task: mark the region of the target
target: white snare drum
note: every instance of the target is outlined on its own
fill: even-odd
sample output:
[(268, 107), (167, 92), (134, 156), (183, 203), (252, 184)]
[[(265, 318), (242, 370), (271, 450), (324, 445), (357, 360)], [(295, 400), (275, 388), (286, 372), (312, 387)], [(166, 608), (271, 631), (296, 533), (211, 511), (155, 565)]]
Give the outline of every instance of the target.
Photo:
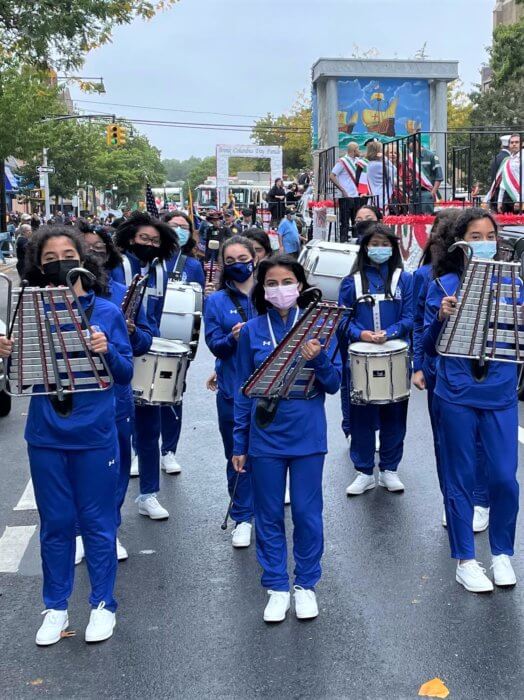
[(190, 360), (190, 350), (189, 346), (181, 342), (154, 337), (148, 354), (134, 358), (134, 373), (132, 385), (134, 399), (136, 404), (159, 405), (168, 405), (181, 403), (185, 387), (185, 379)]
[(160, 325), (160, 333), (162, 338), (181, 341), (191, 347), (191, 356), (194, 357), (198, 346), (202, 314), (202, 289), (198, 283), (184, 283), (170, 280), (167, 285), (164, 307)]
[(359, 404), (386, 404), (407, 399), (410, 393), (410, 362), (407, 343), (400, 340), (390, 340), (381, 345), (372, 343), (362, 342), (353, 343), (349, 347), (349, 357), (351, 380), (351, 402)]
[(335, 243), (312, 239), (300, 253), (299, 261), (304, 267), (308, 283), (313, 286), (320, 288), (323, 294), (323, 299), (327, 301), (338, 301), (339, 288), (343, 278), (350, 274), (360, 246), (348, 243)]

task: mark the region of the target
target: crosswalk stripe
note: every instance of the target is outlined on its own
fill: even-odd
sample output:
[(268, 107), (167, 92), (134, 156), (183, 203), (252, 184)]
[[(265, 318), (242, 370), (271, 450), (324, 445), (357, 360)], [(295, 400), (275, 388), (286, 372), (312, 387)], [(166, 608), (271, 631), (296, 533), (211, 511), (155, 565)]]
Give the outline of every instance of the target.
[(523, 443), (524, 445), (524, 428), (523, 428), (519, 426), (518, 432), (518, 436), (519, 442)]
[(0, 573), (16, 573), (19, 567), (30, 540), (36, 529), (36, 525), (26, 526), (6, 527), (0, 541)]
[(36, 510), (36, 505), (33, 484), (30, 478), (18, 503), (13, 509), (15, 511)]

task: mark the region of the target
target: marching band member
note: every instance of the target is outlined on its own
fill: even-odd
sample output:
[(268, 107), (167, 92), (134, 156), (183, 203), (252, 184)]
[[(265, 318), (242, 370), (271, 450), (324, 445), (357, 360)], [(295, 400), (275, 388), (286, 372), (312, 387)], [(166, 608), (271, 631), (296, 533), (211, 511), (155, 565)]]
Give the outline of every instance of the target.
[[(116, 423), (120, 458), (119, 469), (119, 477), (117, 491), (117, 527), (121, 526), (121, 511), (128, 488), (131, 463), (131, 441), (134, 430), (135, 412), (131, 382), (126, 385), (115, 386), (116, 410)], [(103, 268), (109, 272), (121, 264), (121, 257), (116, 248), (110, 235), (104, 227), (97, 227), (91, 230), (89, 226), (84, 232), (84, 241), (88, 254), (95, 257)], [(127, 325), (133, 356), (141, 356), (149, 351), (152, 341), (152, 334), (147, 322), (144, 310), (140, 307), (135, 324), (128, 320)], [(126, 294), (126, 287), (108, 277), (104, 295), (120, 309)], [(75, 564), (80, 563), (84, 556), (84, 550), (82, 538), (78, 535), (76, 549)], [(117, 537), (117, 560), (124, 560), (128, 558), (128, 552)]]
[[(359, 341), (380, 344), (393, 339), (404, 340), (409, 343), (413, 323), (412, 310), (412, 279), (410, 273), (404, 272), (397, 238), (390, 228), (378, 222), (369, 227), (361, 239), (360, 248), (351, 274), (343, 280), (339, 295), (339, 304), (349, 307), (355, 306), (355, 315), (341, 335), (346, 345)], [(359, 474), (346, 490), (347, 495), (359, 495), (375, 487), (374, 469), (375, 465), (375, 425), (379, 425), (380, 439), (379, 485), (390, 491), (404, 491), (404, 486), (396, 473), (402, 457), (407, 417), (408, 399), (384, 405), (362, 405), (351, 403), (351, 441), (350, 456)], [(376, 303), (355, 303), (364, 294), (372, 295)]]
[[(169, 270), (164, 264), (172, 259), (177, 247), (176, 241), (169, 226), (156, 220), (146, 213), (136, 213), (120, 225), (115, 234), (115, 243), (123, 253), (122, 264), (111, 271), (112, 278), (128, 287), (135, 274), (151, 272), (148, 280), (144, 303), (147, 322), (154, 338), (160, 336), (159, 328), (163, 309)], [(147, 405), (136, 405), (135, 410), (135, 448), (138, 458), (140, 482), (140, 494), (137, 500), (139, 513), (155, 520), (162, 520), (169, 517), (169, 513), (158, 501), (160, 462), (159, 440), (161, 431), (161, 414), (159, 406)], [(151, 271), (150, 266), (157, 258), (159, 260)]]
[[(113, 593), (117, 569), (115, 500), (118, 476), (118, 448), (115, 418), (115, 391), (113, 387), (103, 391), (87, 391), (70, 395), (70, 411), (66, 416), (57, 411), (55, 397), (32, 395), (25, 431), (32, 480), (41, 522), (40, 535), (43, 576), (44, 620), (36, 636), (36, 644), (46, 646), (58, 642), (69, 624), (67, 608), (74, 581), (75, 526), (78, 519), (82, 535), (91, 585), (90, 604), (92, 613), (84, 636), (87, 642), (102, 641), (111, 637), (115, 623), (116, 602)], [(96, 296), (82, 276), (75, 281), (75, 290), (93, 328), (89, 343), (93, 351), (104, 355), (116, 385), (127, 386), (131, 380), (133, 370), (132, 355), (125, 323), (121, 312), (110, 302)], [(32, 284), (47, 286), (65, 286), (67, 274), (70, 270), (83, 264), (85, 254), (80, 236), (71, 227), (55, 226), (41, 228), (33, 237), (29, 245), (25, 278)], [(0, 337), (0, 357), (9, 357), (13, 347), (13, 340)]]
[[(424, 320), (426, 299), (429, 286), (434, 277), (446, 272), (446, 258), (448, 249), (454, 241), (454, 230), (461, 209), (440, 209), (436, 216), (418, 268), (413, 275), (413, 313), (414, 317), (413, 340), (413, 384), (420, 390), (427, 389), (427, 400), (432, 429), (438, 478), (441, 491), (443, 487), (438, 448), (438, 435), (433, 404), (436, 375), (436, 357), (427, 355), (423, 349)], [(480, 447), (475, 490), (473, 494), (474, 508), (473, 531), (480, 532), (486, 530), (489, 524), (489, 497), (482, 450)], [(442, 524), (446, 526), (445, 509), (442, 518)]]
[[(221, 254), (222, 268), (218, 291), (214, 293), (206, 300), (205, 311), (205, 335), (206, 343), (216, 359), (215, 367), (217, 374), (217, 409), (219, 426), (227, 462), (227, 477), (229, 494), (232, 495), (235, 486), (236, 474), (232, 464), (233, 446), (235, 380), (236, 373), (238, 340), (241, 328), (254, 314), (250, 296), (254, 283), (253, 273), (254, 269), (255, 252), (251, 241), (241, 236), (234, 236), (223, 243)], [(232, 535), (232, 547), (242, 548), (250, 545), (251, 537), (253, 510), (251, 478), (249, 474), (242, 474), (238, 480), (230, 516), (237, 523)]]
[[(476, 361), (465, 358), (438, 356), (436, 363), (436, 381), (433, 404), (438, 434), (440, 463), (449, 538), (452, 558), (457, 559), (456, 579), (467, 591), (488, 592), (493, 590), (493, 584), (476, 560), (472, 525), (474, 513), (473, 494), (478, 466), (478, 441), (483, 451), (488, 482), (490, 513), (489, 539), (493, 558), (492, 563), (495, 585), (512, 587), (517, 581), (509, 558), (513, 555), (517, 513), (519, 504), (519, 488), (516, 476), (518, 460), (517, 364), (490, 361), (481, 369)], [(428, 355), (437, 357), (436, 344), (443, 321), (450, 316), (457, 302), (456, 296), (464, 266), (464, 253), (457, 249), (447, 255), (446, 262), (448, 272), (431, 282), (427, 295), (423, 347)], [(472, 247), (475, 257), (491, 259), (497, 254), (497, 223), (487, 210), (475, 208), (464, 211), (458, 218), (454, 232), (455, 240), (464, 240)]]
[(242, 235), (252, 241), (256, 256), (256, 266), (264, 259), (270, 257), (273, 253), (269, 237), (265, 231), (257, 227), (251, 227), (244, 231)]
[(322, 474), (327, 445), (327, 428), (324, 404), (325, 394), (336, 394), (340, 385), (340, 363), (332, 359), (330, 350), (324, 350), (318, 340), (306, 341), (301, 348), (302, 355), (314, 369), (316, 395), (308, 401), (292, 398), (280, 402), (273, 421), (266, 429), (258, 426), (255, 416), (257, 401), (243, 396), (239, 388), (268, 356), (300, 317), (300, 307), (307, 305), (302, 294), (308, 287), (302, 266), (290, 255), (280, 255), (260, 262), (252, 300), (259, 315), (248, 322), (241, 330), (236, 361), (235, 424), (233, 462), (235, 470), (246, 476), (251, 473), (254, 495), (257, 558), (263, 569), (262, 585), (267, 588), (270, 598), (264, 610), (264, 620), (268, 622), (283, 621), (290, 606), (289, 578), (287, 570), (287, 551), (284, 518), (284, 497), (286, 474), (290, 473), (291, 503), (294, 531), (295, 582), (294, 591), (296, 614), (301, 620), (318, 616), (318, 608), (314, 588), (321, 576), (320, 562), (323, 550), (322, 497)]
[[(193, 236), (193, 224), (189, 216), (178, 210), (164, 218), (165, 223), (172, 228), (176, 236), (180, 249), (175, 255), (173, 260), (168, 263), (168, 267), (173, 270), (169, 275), (170, 279), (178, 280), (185, 284), (194, 282), (200, 285), (204, 292), (205, 278), (202, 266), (194, 257), (194, 250), (196, 246), (196, 242)], [(179, 404), (161, 407), (161, 433), (162, 437), (161, 458), (161, 468), (167, 474), (177, 474), (181, 472), (182, 468), (176, 458), (176, 453), (182, 427), (182, 401)]]

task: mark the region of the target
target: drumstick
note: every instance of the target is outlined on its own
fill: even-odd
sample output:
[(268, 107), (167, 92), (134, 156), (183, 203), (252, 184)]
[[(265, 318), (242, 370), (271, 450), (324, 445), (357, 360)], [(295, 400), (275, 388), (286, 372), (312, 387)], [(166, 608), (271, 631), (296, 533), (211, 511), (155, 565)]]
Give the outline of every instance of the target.
[(237, 471), (232, 493), (226, 513), (224, 520), (220, 528), (224, 531), (227, 529), (227, 525), (230, 514), (234, 501), (239, 480), (240, 475), (241, 471)]

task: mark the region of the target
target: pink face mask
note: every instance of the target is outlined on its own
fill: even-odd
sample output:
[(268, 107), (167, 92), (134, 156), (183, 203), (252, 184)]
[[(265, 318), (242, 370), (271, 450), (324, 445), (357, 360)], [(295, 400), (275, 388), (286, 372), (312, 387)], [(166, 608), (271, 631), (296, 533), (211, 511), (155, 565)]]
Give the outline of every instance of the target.
[(281, 285), (274, 287), (265, 287), (265, 299), (276, 308), (283, 310), (289, 309), (295, 305), (300, 293), (298, 287), (298, 283), (294, 284), (288, 285)]

